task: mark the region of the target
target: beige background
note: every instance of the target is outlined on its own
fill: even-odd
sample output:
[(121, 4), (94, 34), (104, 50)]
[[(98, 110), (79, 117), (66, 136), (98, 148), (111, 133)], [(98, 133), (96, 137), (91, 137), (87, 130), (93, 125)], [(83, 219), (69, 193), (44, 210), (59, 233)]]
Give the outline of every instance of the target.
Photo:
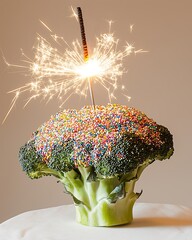
[[(141, 110), (161, 124), (167, 126), (174, 135), (175, 155), (168, 161), (154, 163), (144, 173), (137, 186), (138, 190), (144, 190), (139, 202), (155, 202), (186, 205), (192, 207), (192, 191), (191, 187), (192, 177), (192, 163), (191, 154), (192, 146), (191, 142), (192, 130), (191, 120), (192, 114), (191, 104), (192, 100), (191, 92), (192, 86), (191, 76), (192, 64), (192, 4), (190, 0), (163, 0), (159, 1), (151, 0), (101, 0), (93, 1), (83, 0), (79, 1), (59, 0), (0, 0), (0, 48), (8, 61), (20, 65), (20, 48), (22, 48), (28, 56), (33, 57), (32, 49), (37, 32), (46, 37), (47, 32), (40, 23), (39, 18), (49, 25), (58, 35), (63, 36), (69, 42), (80, 37), (79, 27), (76, 21), (69, 17), (71, 13), (70, 5), (74, 7), (81, 6), (83, 10), (87, 36), (90, 47), (94, 44), (95, 37), (108, 30), (107, 20), (114, 20), (113, 29), (120, 41), (120, 47), (125, 42), (134, 42), (136, 47), (149, 50), (149, 53), (131, 57), (126, 60), (125, 65), (129, 72), (122, 79), (132, 99), (129, 104), (120, 93), (116, 102), (133, 106)], [(28, 179), (21, 169), (17, 159), (19, 147), (27, 141), (33, 131), (53, 114), (58, 111), (58, 104), (56, 100), (47, 105), (40, 101), (34, 101), (27, 108), (23, 109), (24, 101), (28, 95), (24, 95), (17, 103), (6, 122), (0, 128), (0, 221), (3, 221), (19, 213), (33, 209), (43, 208), (71, 203), (70, 197), (64, 194), (62, 186), (56, 183), (56, 179), (49, 177), (34, 181)], [(0, 121), (2, 121), (9, 107), (13, 95), (5, 93), (23, 84), (29, 79), (16, 69), (8, 69), (0, 57)], [(76, 96), (66, 103), (65, 108), (79, 108), (89, 103), (89, 99), (85, 100)], [(94, 86), (96, 102), (100, 104), (107, 104), (106, 93)], [(129, 33), (129, 24), (134, 24), (133, 34)]]

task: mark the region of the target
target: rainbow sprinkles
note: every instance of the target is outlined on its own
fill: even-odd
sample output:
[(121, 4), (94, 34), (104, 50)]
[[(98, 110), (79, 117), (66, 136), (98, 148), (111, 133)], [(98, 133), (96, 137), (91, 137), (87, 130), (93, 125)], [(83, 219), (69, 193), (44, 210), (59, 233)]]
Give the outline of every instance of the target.
[[(95, 110), (90, 106), (85, 107), (78, 111), (73, 109), (62, 111), (53, 116), (39, 128), (33, 136), (37, 152), (42, 156), (44, 161), (48, 162), (54, 148), (59, 145), (63, 145), (70, 141), (73, 141), (73, 154), (70, 156), (76, 165), (81, 165), (85, 167), (92, 165), (95, 161), (99, 161), (102, 157), (110, 154), (112, 148), (122, 136), (123, 134), (128, 133), (133, 134), (147, 144), (152, 146), (159, 147), (162, 143), (159, 131), (157, 131), (157, 124), (153, 120), (149, 118), (141, 111), (126, 106), (111, 104), (106, 105), (108, 106), (95, 106)], [(86, 150), (90, 148), (90, 152)]]

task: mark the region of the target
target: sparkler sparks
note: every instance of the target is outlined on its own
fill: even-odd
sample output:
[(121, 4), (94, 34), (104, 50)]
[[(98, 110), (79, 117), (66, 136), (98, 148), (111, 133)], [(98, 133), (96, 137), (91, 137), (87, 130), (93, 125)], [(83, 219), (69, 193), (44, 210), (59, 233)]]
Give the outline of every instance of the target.
[[(51, 32), (51, 36), (56, 45), (65, 47), (64, 52), (60, 52), (57, 47), (55, 47), (47, 40), (40, 35), (37, 38), (37, 44), (34, 48), (34, 59), (31, 59), (24, 54), (26, 66), (22, 66), (12, 65), (7, 63), (8, 66), (27, 68), (32, 80), (24, 85), (9, 92), (15, 94), (9, 110), (3, 121), (4, 122), (10, 113), (20, 95), (26, 92), (30, 92), (30, 96), (25, 104), (25, 106), (32, 100), (41, 97), (50, 101), (53, 97), (57, 97), (61, 102), (60, 107), (62, 107), (73, 94), (77, 94), (87, 96), (89, 89), (89, 78), (93, 79), (95, 84), (101, 85), (107, 92), (110, 103), (112, 97), (116, 98), (114, 93), (118, 86), (118, 80), (126, 72), (123, 68), (123, 59), (133, 53), (142, 52), (142, 49), (136, 51), (132, 44), (127, 43), (123, 50), (118, 49), (119, 40), (111, 32), (102, 34), (96, 38), (96, 43), (90, 54), (88, 59), (85, 61), (82, 51), (82, 47), (78, 40), (73, 41), (72, 44), (68, 44), (63, 38), (53, 34), (51, 29), (41, 21), (42, 24)], [(111, 21), (110, 23), (110, 30), (111, 28)]]

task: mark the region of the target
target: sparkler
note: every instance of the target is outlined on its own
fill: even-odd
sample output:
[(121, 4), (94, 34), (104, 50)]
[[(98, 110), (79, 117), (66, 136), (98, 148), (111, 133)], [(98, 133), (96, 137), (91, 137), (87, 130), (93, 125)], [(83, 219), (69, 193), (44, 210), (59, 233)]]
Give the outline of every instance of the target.
[[(85, 63), (89, 61), (89, 57), (87, 44), (85, 32), (83, 19), (82, 12), (81, 8), (79, 7), (77, 8), (79, 21), (80, 25), (81, 33), (83, 48), (84, 52), (84, 57)], [(90, 78), (88, 78), (89, 86), (90, 94), (92, 101), (93, 108), (95, 109), (95, 104), (93, 91), (92, 87), (92, 83)]]
[[(132, 53), (145, 52), (141, 49), (136, 51), (132, 44), (127, 43), (122, 51), (118, 49), (118, 44), (119, 40), (115, 38), (114, 34), (109, 31), (109, 33), (105, 33), (96, 38), (96, 44), (92, 51), (91, 55), (88, 55), (88, 52), (81, 10), (78, 8), (79, 21), (80, 22), (82, 37), (84, 54), (82, 54), (82, 47), (78, 40), (73, 41), (71, 45), (66, 42), (63, 37), (56, 36), (49, 27), (45, 23), (41, 22), (51, 34), (50, 34), (55, 43), (58, 47), (53, 47), (51, 43), (40, 35), (37, 38), (37, 44), (34, 48), (34, 58), (32, 59), (23, 53), (25, 65), (15, 65), (8, 63), (5, 59), (5, 62), (8, 66), (26, 69), (33, 80), (20, 87), (9, 92), (14, 94), (14, 95), (10, 108), (3, 121), (4, 122), (10, 113), (21, 94), (30, 92), (30, 96), (24, 106), (25, 106), (31, 101), (40, 97), (47, 100), (47, 102), (56, 97), (61, 101), (61, 108), (73, 94), (81, 95), (86, 97), (88, 90), (90, 90), (93, 106), (95, 105), (91, 83), (91, 79), (96, 83), (100, 84), (107, 92), (110, 103), (112, 98), (115, 98), (114, 92), (118, 87), (117, 81), (125, 72), (123, 68), (123, 60)], [(59, 47), (63, 47), (65, 45), (65, 49), (63, 52), (59, 51)]]

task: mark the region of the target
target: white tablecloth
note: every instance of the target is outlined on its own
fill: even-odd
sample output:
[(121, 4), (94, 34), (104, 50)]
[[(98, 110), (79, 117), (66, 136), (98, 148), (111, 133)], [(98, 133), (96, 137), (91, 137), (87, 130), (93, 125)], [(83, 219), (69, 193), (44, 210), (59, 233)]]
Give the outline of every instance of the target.
[(192, 210), (186, 207), (173, 205), (164, 204), (136, 203), (134, 207), (134, 220), (132, 224), (115, 227), (89, 227), (81, 225), (75, 222), (75, 210), (73, 205), (67, 205), (45, 209), (32, 211), (21, 214), (4, 222), (0, 226), (0, 240), (130, 240), (192, 240)]

